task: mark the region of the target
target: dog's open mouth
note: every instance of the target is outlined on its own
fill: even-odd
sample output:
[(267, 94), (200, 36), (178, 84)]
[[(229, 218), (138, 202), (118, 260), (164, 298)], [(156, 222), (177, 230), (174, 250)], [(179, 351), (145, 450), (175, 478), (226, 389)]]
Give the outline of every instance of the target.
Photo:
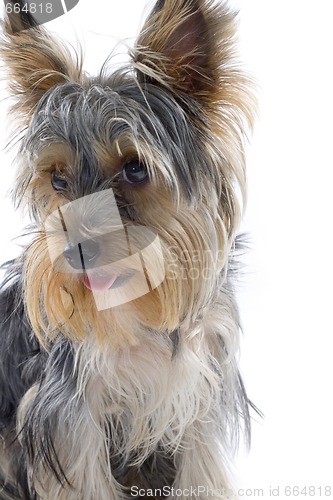
[(111, 275), (94, 275), (92, 274), (88, 277), (86, 274), (83, 279), (83, 284), (89, 289), (93, 291), (105, 291), (109, 289), (114, 285), (118, 278), (118, 276), (113, 274)]
[(93, 291), (99, 292), (103, 292), (108, 290), (117, 288), (122, 286), (129, 281), (132, 277), (134, 273), (120, 274), (122, 275), (112, 274), (99, 274), (89, 273), (89, 276), (85, 275), (83, 279), (83, 284), (89, 289)]

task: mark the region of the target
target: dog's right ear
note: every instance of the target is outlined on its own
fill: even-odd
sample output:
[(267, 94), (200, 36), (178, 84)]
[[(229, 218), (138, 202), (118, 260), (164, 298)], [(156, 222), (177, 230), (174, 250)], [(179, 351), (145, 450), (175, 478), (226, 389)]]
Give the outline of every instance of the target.
[(25, 0), (12, 0), (6, 2), (5, 18), (2, 22), (2, 31), (0, 39), (0, 57), (4, 62), (7, 71), (8, 87), (10, 92), (15, 99), (14, 109), (20, 117), (24, 123), (28, 123), (37, 103), (49, 89), (56, 85), (69, 81), (81, 82), (82, 76), (82, 65), (78, 55), (76, 60), (65, 46), (57, 40), (51, 37), (42, 26), (38, 26), (31, 14), (24, 11)]

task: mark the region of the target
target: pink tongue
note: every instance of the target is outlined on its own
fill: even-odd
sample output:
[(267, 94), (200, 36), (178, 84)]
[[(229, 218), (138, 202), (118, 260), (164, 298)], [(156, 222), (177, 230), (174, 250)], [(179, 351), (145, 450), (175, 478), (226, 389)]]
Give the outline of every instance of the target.
[(113, 284), (118, 277), (117, 275), (105, 276), (92, 275), (90, 276), (85, 276), (83, 280), (84, 285), (89, 289), (93, 291), (97, 291), (99, 292), (108, 290)]

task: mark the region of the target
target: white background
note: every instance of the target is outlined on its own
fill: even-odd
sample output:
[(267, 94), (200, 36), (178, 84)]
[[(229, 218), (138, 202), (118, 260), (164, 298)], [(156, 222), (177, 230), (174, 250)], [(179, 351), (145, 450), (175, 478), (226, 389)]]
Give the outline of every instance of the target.
[[(279, 488), (279, 498), (287, 498), (284, 486), (317, 487), (315, 498), (327, 498), (323, 489), (320, 496), (319, 487), (331, 486), (333, 498), (332, 364), (332, 284), (333, 280), (332, 229), (332, 153), (333, 79), (332, 66), (333, 32), (332, 27), (333, 11), (332, 0), (309, 1), (305, 0), (233, 0), (240, 8), (241, 55), (243, 60), (259, 82), (260, 113), (249, 152), (248, 173), (249, 190), (248, 205), (242, 228), (250, 234), (251, 250), (246, 259), (248, 265), (239, 290), (244, 336), (242, 346), (241, 365), (249, 395), (265, 414), (265, 419), (254, 423), (252, 449), (248, 455), (241, 453), (237, 465), (237, 473), (240, 487), (247, 489), (246, 498), (259, 498), (263, 488), (265, 499), (271, 498), (270, 487)], [(82, 0), (69, 15), (50, 23), (49, 27), (71, 40), (75, 41), (75, 31), (84, 42), (87, 55), (86, 67), (92, 74), (120, 39), (134, 37), (148, 9), (145, 0), (101, 1)], [(13, 256), (13, 245), (8, 243), (20, 230), (21, 223), (5, 197), (13, 172), (8, 156), (1, 156), (1, 261)], [(4, 121), (5, 100), (0, 106), (2, 147), (5, 145), (7, 128)]]

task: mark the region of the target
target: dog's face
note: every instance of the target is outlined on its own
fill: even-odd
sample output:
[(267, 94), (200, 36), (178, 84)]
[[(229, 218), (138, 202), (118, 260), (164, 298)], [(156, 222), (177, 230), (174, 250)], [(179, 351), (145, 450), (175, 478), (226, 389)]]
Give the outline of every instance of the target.
[[(104, 69), (97, 78), (89, 78), (63, 47), (41, 28), (27, 29), (26, 20), (14, 15), (6, 22), (1, 51), (7, 62), (12, 93), (17, 97), (16, 113), (20, 123), (26, 125), (19, 154), (20, 169), (17, 184), (17, 198), (28, 205), (37, 229), (36, 236), (27, 252), (25, 263), (27, 310), (34, 329), (43, 337), (51, 337), (58, 330), (78, 341), (91, 335), (115, 347), (137, 343), (138, 325), (169, 333), (183, 325), (194, 321), (218, 292), (239, 221), (240, 209), (236, 189), (244, 190), (244, 156), (243, 141), (246, 128), (251, 124), (253, 107), (246, 77), (234, 67), (233, 57), (234, 15), (227, 8), (219, 10), (201, 0), (166, 0), (158, 2), (143, 29), (133, 52), (131, 65), (122, 71), (108, 74)], [(118, 334), (110, 336), (110, 328)]]

